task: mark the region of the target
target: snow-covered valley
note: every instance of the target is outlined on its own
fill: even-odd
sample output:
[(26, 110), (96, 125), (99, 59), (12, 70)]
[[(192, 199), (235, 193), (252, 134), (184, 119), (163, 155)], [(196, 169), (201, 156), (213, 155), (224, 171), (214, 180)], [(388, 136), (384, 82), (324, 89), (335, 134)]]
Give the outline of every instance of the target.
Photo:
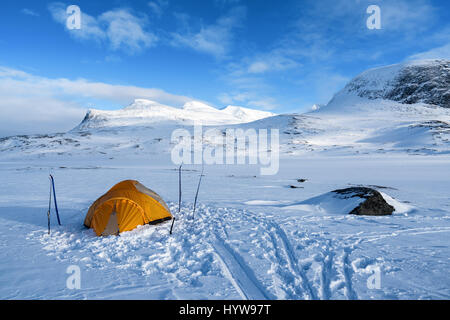
[[(117, 111), (89, 111), (80, 125), (66, 133), (7, 137), (0, 139), (0, 169), (3, 182), (0, 186), (0, 296), (4, 299), (359, 299), (450, 299), (450, 196), (450, 111), (444, 98), (442, 106), (432, 104), (438, 95), (448, 97), (438, 76), (448, 80), (449, 61), (427, 61), (369, 71), (359, 76), (333, 98), (328, 105), (308, 113), (279, 115), (237, 107), (218, 110), (199, 102), (192, 102), (179, 109), (140, 99), (127, 108)], [(217, 129), (219, 136), (228, 128), (255, 129), (278, 129), (280, 133), (280, 163), (277, 175), (261, 176), (257, 165), (205, 165), (195, 219), (191, 219), (197, 183), (202, 169), (201, 165), (183, 165), (181, 213), (178, 214), (178, 171), (171, 159), (171, 134), (177, 127), (193, 131), (194, 121), (200, 121), (205, 127)], [(118, 236), (96, 237), (93, 231), (84, 228), (83, 221), (90, 204), (117, 182), (133, 178), (158, 192), (167, 201), (176, 219), (173, 235), (169, 235), (170, 221), (155, 226), (147, 225)], [(329, 195), (329, 191), (356, 186), (370, 187), (381, 192), (385, 200), (396, 209), (390, 216), (359, 216), (347, 214), (342, 205)], [(48, 173), (55, 177), (62, 226), (57, 226), (52, 214), (52, 234), (47, 236)], [(414, 76), (415, 69), (432, 94), (427, 97), (421, 86), (412, 99), (391, 99), (406, 80)], [(66, 287), (67, 269), (71, 264), (81, 267), (81, 290), (71, 290)], [(375, 288), (370, 286), (369, 280), (379, 275), (381, 283)], [(436, 86), (429, 83), (427, 74), (432, 75)], [(213, 144), (214, 139), (206, 139), (205, 144)]]

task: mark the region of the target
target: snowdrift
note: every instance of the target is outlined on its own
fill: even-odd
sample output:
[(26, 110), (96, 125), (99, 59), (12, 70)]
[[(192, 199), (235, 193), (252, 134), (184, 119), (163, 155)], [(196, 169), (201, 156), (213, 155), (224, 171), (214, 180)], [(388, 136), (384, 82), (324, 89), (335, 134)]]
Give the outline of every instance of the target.
[(350, 214), (361, 215), (378, 216), (391, 215), (393, 212), (398, 213), (406, 213), (412, 210), (411, 206), (404, 204), (385, 194), (373, 189), (364, 187), (353, 187), (351, 188), (336, 190), (308, 199), (298, 203), (284, 206), (284, 209), (308, 211), (308, 212), (315, 213), (345, 215)]

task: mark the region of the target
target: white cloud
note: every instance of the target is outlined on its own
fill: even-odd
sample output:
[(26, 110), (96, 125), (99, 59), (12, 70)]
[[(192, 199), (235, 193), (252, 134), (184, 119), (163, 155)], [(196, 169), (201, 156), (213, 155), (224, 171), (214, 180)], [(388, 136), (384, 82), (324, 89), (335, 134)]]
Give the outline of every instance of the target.
[(229, 105), (240, 105), (252, 108), (266, 110), (274, 110), (280, 106), (274, 98), (266, 96), (261, 95), (251, 91), (245, 92), (223, 93), (217, 98), (224, 104)]
[(74, 127), (77, 122), (80, 122), (84, 113), (76, 104), (55, 99), (48, 97), (18, 97), (4, 96), (4, 91), (0, 88), (0, 92), (3, 96), (0, 105), (2, 116), (0, 120), (0, 137), (21, 134), (49, 133), (66, 131)]
[[(81, 22), (81, 29), (77, 30), (65, 30), (74, 38), (82, 41), (91, 40), (106, 44), (113, 50), (121, 50), (129, 54), (133, 54), (154, 45), (158, 39), (154, 33), (145, 30), (148, 24), (146, 16), (139, 17), (135, 15), (127, 9), (114, 9), (105, 12), (97, 17), (93, 17), (82, 11)], [(49, 4), (49, 10), (54, 20), (59, 23), (65, 26), (67, 17), (66, 10), (67, 5), (58, 2)]]
[(251, 74), (256, 74), (268, 72), (273, 71), (282, 71), (294, 68), (297, 68), (301, 66), (299, 62), (292, 58), (288, 56), (286, 52), (279, 51), (275, 51), (268, 54), (260, 56), (256, 58), (250, 62), (246, 62), (247, 66), (247, 72)]
[(447, 44), (439, 47), (437, 47), (424, 52), (415, 54), (409, 57), (408, 60), (432, 59), (450, 59), (450, 43)]
[(380, 6), (381, 8), (381, 12), (382, 28), (388, 31), (401, 31), (409, 34), (418, 32), (428, 28), (435, 17), (436, 11), (429, 1), (425, 0), (397, 0), (395, 1), (382, 1)]
[(298, 25), (302, 27), (306, 34), (311, 34), (315, 30), (318, 32), (330, 32), (329, 27), (332, 26), (337, 31), (345, 32), (349, 36), (355, 37), (358, 34), (369, 32), (366, 26), (366, 21), (369, 16), (366, 11), (369, 5), (378, 5), (381, 10), (382, 30), (377, 31), (378, 33), (386, 31), (391, 32), (401, 32), (405, 34), (409, 34), (424, 30), (429, 27), (434, 21), (436, 17), (436, 9), (430, 0), (327, 0), (309, 2), (302, 11), (304, 13), (298, 21)]
[(450, 59), (450, 24), (445, 26), (440, 26), (439, 30), (429, 35), (422, 40), (418, 46), (417, 53), (413, 54), (406, 58), (406, 60), (434, 59)]
[(309, 74), (302, 82), (298, 83), (303, 86), (311, 86), (315, 93), (315, 103), (323, 104), (327, 104), (335, 94), (345, 86), (351, 79), (338, 73), (325, 69)]
[(172, 45), (177, 46), (188, 47), (194, 50), (212, 55), (218, 58), (224, 58), (228, 53), (232, 44), (233, 36), (233, 30), (240, 25), (246, 14), (246, 9), (243, 7), (236, 7), (231, 9), (228, 14), (221, 17), (213, 24), (201, 26), (197, 32), (191, 32), (190, 27), (186, 25), (188, 18), (185, 14), (181, 15), (177, 15), (181, 18), (181, 22), (184, 26), (182, 31), (172, 34)]
[(252, 63), (248, 66), (248, 72), (251, 73), (263, 73), (269, 70), (270, 68), (270, 62), (260, 60)]
[(103, 13), (98, 20), (108, 26), (105, 31), (107, 36), (111, 43), (111, 47), (115, 50), (120, 49), (131, 50), (132, 53), (140, 50), (143, 48), (147, 48), (157, 41), (157, 38), (154, 34), (144, 31), (143, 27), (145, 24), (145, 19), (141, 19), (133, 15), (125, 9), (118, 9)]
[(107, 36), (97, 19), (81, 11), (81, 21), (82, 25), (81, 29), (77, 30), (68, 30), (65, 26), (66, 26), (67, 15), (66, 12), (67, 5), (58, 2), (56, 3), (51, 3), (48, 8), (54, 20), (59, 23), (63, 25), (70, 34), (73, 37), (79, 40), (94, 40), (100, 42), (107, 41)]
[(25, 8), (21, 10), (22, 13), (26, 15), (37, 17), (40, 16), (38, 13), (30, 9), (26, 8)]
[(227, 5), (232, 5), (236, 4), (240, 2), (240, 0), (214, 0), (214, 2), (217, 6), (222, 7), (226, 6)]
[(0, 109), (2, 113), (0, 120), (0, 135), (42, 133), (69, 130), (80, 122), (87, 108), (87, 102), (102, 100), (123, 106), (127, 105), (137, 98), (142, 98), (156, 101), (174, 106), (181, 106), (192, 99), (188, 97), (170, 94), (160, 89), (118, 85), (90, 81), (83, 79), (74, 80), (66, 79), (53, 79), (37, 76), (18, 70), (0, 66)]
[(279, 107), (279, 105), (274, 98), (268, 97), (267, 98), (263, 98), (255, 100), (251, 100), (247, 102), (247, 106), (252, 107), (259, 109), (268, 110), (273, 110)]
[(147, 4), (150, 9), (157, 17), (161, 17), (164, 11), (167, 7), (169, 3), (168, 0), (154, 0), (156, 1), (151, 1)]
[[(242, 77), (227, 78), (234, 88), (228, 92), (220, 94), (217, 98), (223, 103), (229, 105), (240, 105), (253, 108), (268, 110), (275, 110), (281, 107), (288, 107), (298, 111), (304, 111), (299, 105), (303, 101), (303, 97), (286, 97), (281, 94), (263, 77)], [(328, 68), (323, 67), (305, 74), (297, 80), (292, 80), (291, 85), (299, 88), (308, 88), (310, 94), (313, 94), (315, 100), (302, 104), (310, 106), (315, 103), (324, 104), (328, 103), (334, 95), (347, 84), (350, 78), (342, 75)]]
[[(242, 92), (251, 92), (253, 96), (262, 96), (273, 95), (284, 101), (282, 97), (278, 96), (275, 88), (282, 81), (293, 83), (298, 82), (294, 79), (305, 79), (302, 87), (311, 87), (311, 91), (319, 101), (316, 103), (326, 103), (349, 79), (333, 72), (336, 63), (354, 61), (371, 61), (378, 59), (389, 50), (396, 50), (405, 43), (392, 40), (400, 37), (411, 44), (416, 41), (418, 33), (430, 29), (435, 21), (436, 11), (429, 0), (328, 0), (314, 1), (310, 0), (297, 4), (296, 17), (282, 26), (283, 30), (280, 37), (268, 45), (266, 49), (247, 53), (247, 56), (226, 65), (223, 78), (232, 88), (230, 96), (238, 96)], [(367, 8), (371, 3), (381, 6), (383, 29), (376, 34), (366, 28)], [(373, 40), (375, 44), (382, 36), (387, 40), (380, 45), (380, 50), (370, 50)], [(430, 53), (443, 55), (448, 48), (444, 47)]]

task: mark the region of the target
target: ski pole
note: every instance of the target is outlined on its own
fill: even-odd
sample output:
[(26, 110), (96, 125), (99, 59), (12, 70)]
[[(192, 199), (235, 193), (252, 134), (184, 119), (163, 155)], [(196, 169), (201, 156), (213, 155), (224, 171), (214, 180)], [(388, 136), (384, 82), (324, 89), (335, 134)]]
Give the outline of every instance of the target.
[(47, 215), (48, 221), (48, 235), (50, 235), (50, 218), (51, 206), (52, 190), (52, 185), (50, 180), (49, 182), (50, 182), (49, 186), (50, 184), (49, 200), (49, 203)]
[(196, 193), (194, 203), (192, 217), (193, 221), (195, 218), (195, 213), (197, 200), (201, 183), (203, 175), (204, 170), (204, 166), (202, 166), (202, 169), (198, 184)]
[(52, 175), (50, 173), (51, 182), (53, 190), (54, 200), (55, 207), (57, 219), (58, 221), (58, 223), (61, 227), (61, 224), (59, 214), (57, 203), (56, 197), (55, 186), (54, 179)]
[[(181, 175), (182, 163), (179, 168), (179, 199), (178, 214), (180, 214), (181, 208), (181, 199), (182, 195), (181, 186)], [(170, 234), (172, 234), (174, 223), (176, 219), (177, 218), (173, 217), (171, 226), (170, 230)]]

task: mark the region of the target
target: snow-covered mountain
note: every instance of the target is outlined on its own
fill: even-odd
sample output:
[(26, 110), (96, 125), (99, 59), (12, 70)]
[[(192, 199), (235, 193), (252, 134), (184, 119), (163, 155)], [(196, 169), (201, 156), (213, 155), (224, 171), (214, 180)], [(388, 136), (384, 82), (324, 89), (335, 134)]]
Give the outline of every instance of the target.
[[(0, 188), (0, 299), (400, 299), (450, 299), (449, 259), (450, 205), (448, 194), (450, 187), (450, 109), (433, 101), (445, 101), (438, 94), (448, 92), (447, 72), (436, 73), (443, 63), (424, 61), (372, 70), (354, 79), (326, 105), (304, 114), (275, 115), (237, 107), (218, 110), (199, 102), (192, 102), (179, 109), (144, 100), (136, 100), (131, 106), (115, 111), (91, 110), (79, 126), (66, 133), (7, 137), (0, 139), (1, 182)], [(178, 203), (178, 172), (170, 157), (172, 132), (179, 127), (193, 132), (193, 120), (201, 120), (221, 136), (226, 128), (279, 129), (281, 154), (278, 173), (272, 176), (258, 176), (259, 168), (251, 165), (207, 165), (203, 173), (200, 165), (183, 166), (181, 207)], [(141, 226), (118, 237), (98, 237), (82, 225), (89, 205), (116, 183), (126, 179), (136, 179), (161, 195), (177, 218), (171, 235), (169, 223)], [(385, 217), (348, 215), (363, 202), (354, 187), (376, 189), (389, 206), (396, 208), (393, 214)], [(55, 176), (59, 211), (63, 226), (58, 226), (52, 209), (50, 236), (48, 232), (47, 212), (49, 188), (47, 176), (50, 172)], [(82, 273), (80, 291), (67, 288), (68, 266), (79, 266)], [(420, 88), (401, 98), (392, 98), (390, 93), (414, 86), (415, 82)], [(405, 75), (406, 69), (417, 77), (400, 85), (399, 75)], [(378, 275), (380, 280), (379, 286), (370, 286)], [(199, 190), (197, 184), (202, 171), (204, 177)], [(194, 203), (198, 196), (194, 220)], [(421, 70), (435, 70), (425, 74)]]
[(11, 137), (0, 139), (0, 157), (22, 157), (27, 154), (43, 156), (55, 154), (61, 155), (90, 155), (94, 153), (119, 156), (121, 151), (130, 149), (136, 157), (154, 154), (168, 154), (171, 150), (171, 134), (176, 128), (184, 127), (192, 131), (192, 126), (195, 122), (217, 128), (222, 135), (226, 128), (280, 129), (280, 154), (288, 156), (298, 156), (312, 152), (338, 155), (386, 153), (431, 154), (441, 154), (450, 153), (450, 108), (448, 108), (450, 65), (448, 60), (423, 60), (369, 70), (356, 77), (326, 105), (303, 114), (277, 115), (267, 112), (232, 106), (220, 110), (198, 101), (190, 101), (180, 108), (176, 108), (140, 98), (124, 109), (113, 111), (90, 110), (82, 122), (69, 133)]
[(83, 121), (74, 129), (77, 131), (98, 128), (128, 126), (157, 124), (177, 124), (192, 125), (195, 121), (204, 125), (211, 125), (234, 124), (249, 122), (272, 116), (276, 114), (268, 112), (233, 106), (229, 106), (221, 110), (217, 109), (199, 101), (192, 101), (185, 103), (182, 108), (177, 108), (161, 104), (157, 102), (143, 99), (136, 99), (133, 103), (123, 109), (114, 111), (92, 110), (88, 111)]
[(410, 154), (441, 154), (450, 152), (450, 111), (449, 107), (450, 87), (450, 60), (422, 60), (369, 70), (357, 76), (335, 95), (327, 105), (302, 115), (294, 115), (286, 132), (292, 136), (290, 143), (294, 146), (291, 151), (293, 154), (308, 150), (337, 153), (341, 154), (403, 152)]
[(450, 60), (420, 60), (368, 70), (364, 72), (353, 79), (334, 99), (342, 99), (342, 96), (353, 95), (371, 100), (378, 99), (382, 99), (394, 101), (406, 104), (414, 104), (421, 103), (439, 106), (445, 108), (450, 108)]
[(324, 106), (313, 106), (312, 111), (302, 114), (280, 115), (241, 125), (248, 128), (279, 128), (281, 135), (281, 149), (283, 154), (297, 156), (312, 153), (324, 153), (333, 155), (403, 153), (412, 154), (450, 154), (450, 111), (448, 107), (450, 88), (450, 60), (420, 60), (369, 70), (355, 77)]

